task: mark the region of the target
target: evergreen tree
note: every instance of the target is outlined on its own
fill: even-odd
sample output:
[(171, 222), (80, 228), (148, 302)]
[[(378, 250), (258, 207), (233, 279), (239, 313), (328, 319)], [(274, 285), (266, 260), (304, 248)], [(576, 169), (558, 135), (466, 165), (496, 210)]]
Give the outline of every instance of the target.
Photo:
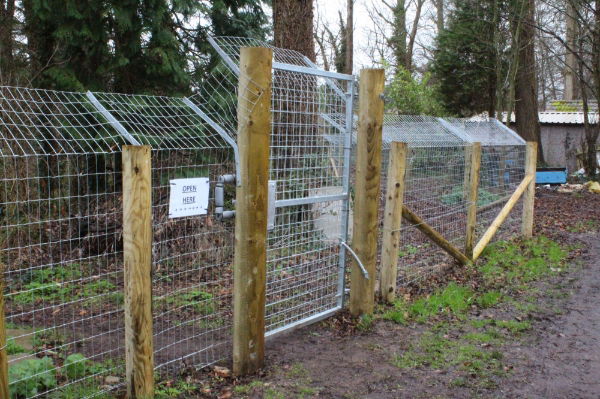
[(92, 0), (85, 2), (73, 0), (25, 0), (23, 4), (25, 17), (25, 32), (27, 36), (34, 86), (64, 90), (81, 90), (85, 89), (100, 90), (106, 86), (109, 76), (110, 55), (108, 45), (108, 12), (104, 0)]
[(497, 68), (506, 69), (503, 54), (506, 50), (505, 44), (498, 41), (500, 27), (498, 15), (501, 11), (502, 3), (494, 0), (458, 0), (455, 4), (455, 9), (448, 19), (448, 27), (438, 34), (432, 67), (433, 78), (439, 84), (440, 92), (449, 112), (460, 115), (468, 115), (485, 111), (491, 115), (495, 115), (496, 105), (496, 95), (499, 85)]
[[(266, 18), (260, 0), (216, 0), (208, 3), (191, 0), (89, 0), (84, 2), (76, 0), (22, 0), (23, 17), (23, 32), (27, 38), (27, 49), (29, 56), (29, 68), (33, 86), (63, 90), (94, 90), (171, 95), (189, 93), (191, 77), (198, 71), (201, 77), (215, 65), (216, 57), (206, 39), (208, 34), (215, 35), (248, 36), (264, 39), (267, 33)], [(10, 45), (2, 45), (0, 49), (5, 54), (13, 53)], [(9, 31), (5, 30), (2, 37), (9, 37)], [(8, 13), (2, 9), (3, 21)], [(198, 21), (194, 28), (191, 21)]]

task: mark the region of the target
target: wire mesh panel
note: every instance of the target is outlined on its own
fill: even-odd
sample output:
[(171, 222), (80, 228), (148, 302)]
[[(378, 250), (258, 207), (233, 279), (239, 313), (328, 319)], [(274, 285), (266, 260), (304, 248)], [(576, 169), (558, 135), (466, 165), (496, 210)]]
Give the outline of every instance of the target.
[[(526, 142), (512, 130), (493, 118), (464, 119), (456, 118), (446, 118), (447, 122), (461, 131), (472, 142), (482, 142), (482, 147), (479, 188), (478, 193), (478, 206), (476, 232), (476, 239), (480, 238), (500, 211), (525, 176), (525, 162)], [(518, 233), (520, 226), (522, 203), (520, 200), (501, 227), (498, 233), (494, 236), (494, 240), (504, 239)]]
[(249, 39), (221, 37), (210, 39), (216, 49), (233, 71), (237, 70), (240, 48), (246, 46), (271, 47), (274, 57), (272, 91), (272, 118), (270, 178), (275, 188), (275, 224), (268, 236), (268, 247), (266, 325), (267, 331), (271, 334), (317, 319), (340, 308), (343, 290), (343, 273), (345, 253), (339, 242), (346, 239), (349, 187), (349, 169), (352, 122), (351, 105), (352, 80), (350, 76), (324, 73), (298, 52), (275, 48), (259, 41)]
[(68, 393), (73, 397), (93, 397), (118, 388), (123, 381), (119, 377), (124, 370), (122, 241), (121, 232), (122, 208), (120, 147), (125, 142), (88, 101), (84, 94), (4, 87), (0, 87), (0, 160), (2, 164), (0, 209), (2, 224), (0, 255), (4, 271), (9, 362), (10, 389), (15, 397), (44, 397), (61, 398)]
[[(404, 204), (457, 248), (462, 251), (465, 245), (467, 210), (470, 204), (467, 195), (471, 151), (468, 147), (475, 142), (482, 142), (482, 152), (477, 207), (476, 240), (484, 233), (524, 176), (524, 141), (514, 133), (493, 119), (475, 121), (471, 120), (399, 115), (386, 115), (384, 119), (383, 136), (383, 188), (386, 183), (389, 143), (395, 141), (408, 143), (409, 151), (407, 165)], [(401, 228), (398, 268), (398, 285), (402, 286), (416, 281), (453, 264), (454, 260), (415, 227), (404, 221)], [(520, 212), (517, 206), (512, 212), (497, 237), (505, 238), (515, 233), (516, 221), (520, 221)], [(382, 196), (379, 217), (383, 217), (384, 200)]]
[[(121, 148), (124, 144), (143, 144), (152, 146), (153, 228), (153, 313), (156, 368), (162, 372), (189, 366), (201, 367), (226, 358), (230, 355), (231, 301), (234, 226), (232, 220), (216, 220), (213, 187), (220, 176), (235, 173), (235, 152), (231, 145), (237, 123), (235, 110), (237, 82), (224, 70), (217, 80), (201, 82), (197, 95), (189, 99), (100, 93), (70, 93), (2, 87), (0, 101), (2, 180), (2, 244), (0, 251), (5, 278), (10, 360), (11, 390), (17, 397), (95, 397), (124, 387), (124, 354), (122, 203)], [(205, 216), (170, 217), (169, 201), (172, 183), (185, 178), (205, 178), (211, 189)], [(257, 99), (263, 91), (250, 82), (244, 93)]]
[[(380, 207), (380, 219), (383, 224), (383, 209), (385, 205), (385, 192), (390, 143), (395, 141), (408, 143), (408, 151), (405, 184), (404, 205), (440, 233), (458, 248), (463, 248), (466, 228), (466, 212), (467, 202), (463, 192), (466, 161), (465, 156), (467, 143), (461, 135), (438, 118), (423, 116), (393, 115), (386, 114), (384, 118), (383, 137), (382, 197)], [(433, 243), (413, 225), (403, 220), (400, 231), (401, 240), (398, 252), (398, 285), (402, 286), (424, 277), (453, 263), (453, 259)]]

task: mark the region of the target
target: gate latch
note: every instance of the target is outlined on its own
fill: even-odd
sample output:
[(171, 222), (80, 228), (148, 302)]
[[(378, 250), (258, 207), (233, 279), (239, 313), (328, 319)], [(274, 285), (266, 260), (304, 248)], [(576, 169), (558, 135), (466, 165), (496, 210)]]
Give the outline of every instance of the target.
[[(215, 213), (218, 220), (229, 219), (235, 217), (236, 210), (224, 210), (225, 202), (225, 184), (236, 184), (236, 176), (232, 174), (219, 176), (215, 188)], [(275, 229), (276, 203), (276, 195), (277, 181), (273, 180), (268, 180), (268, 202), (267, 225), (267, 230), (269, 231)], [(233, 200), (233, 204), (235, 205), (235, 200)]]
[(369, 274), (362, 262), (357, 255), (347, 243), (343, 241), (340, 241), (340, 244), (349, 251), (349, 252), (353, 257), (357, 263), (365, 279), (369, 280)]

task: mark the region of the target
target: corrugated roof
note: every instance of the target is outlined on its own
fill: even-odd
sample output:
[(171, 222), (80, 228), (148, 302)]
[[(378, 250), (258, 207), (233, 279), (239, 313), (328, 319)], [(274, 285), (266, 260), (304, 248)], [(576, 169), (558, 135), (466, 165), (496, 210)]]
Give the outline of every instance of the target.
[[(538, 112), (540, 124), (560, 124), (579, 125), (583, 125), (584, 121), (584, 112), (569, 112), (547, 111)], [(595, 111), (594, 113), (589, 113), (589, 119), (590, 123), (596, 123), (598, 119), (598, 115)], [(511, 116), (511, 123), (515, 123), (515, 115), (514, 112)], [(501, 120), (506, 122), (506, 114), (503, 114)], [(478, 118), (476, 115), (475, 119)]]

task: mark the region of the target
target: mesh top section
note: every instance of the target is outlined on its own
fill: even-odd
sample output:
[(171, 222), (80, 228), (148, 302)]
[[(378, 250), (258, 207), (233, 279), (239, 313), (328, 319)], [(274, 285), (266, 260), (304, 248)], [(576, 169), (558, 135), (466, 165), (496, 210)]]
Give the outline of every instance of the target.
[(62, 154), (107, 153), (120, 150), (121, 145), (128, 144), (87, 99), (85, 93), (78, 93), (0, 86), (0, 136), (3, 142), (0, 148), (0, 155), (5, 156), (20, 156)]
[(237, 64), (239, 64), (240, 49), (243, 47), (263, 47), (273, 50), (273, 57), (275, 62), (283, 63), (306, 67), (314, 68), (315, 66), (303, 55), (297, 51), (279, 48), (273, 46), (267, 43), (257, 39), (237, 37), (221, 36), (212, 38), (219, 47)]
[(460, 134), (460, 133), (446, 124), (438, 118), (427, 116), (399, 115), (386, 114), (384, 117), (383, 132), (383, 148), (388, 149), (392, 141), (405, 142), (412, 147), (439, 147), (462, 146), (468, 144)]
[(158, 96), (130, 95), (103, 93), (93, 93), (100, 102), (131, 135), (141, 144), (150, 145), (155, 149), (196, 149), (229, 148), (221, 136), (210, 126), (181, 98), (162, 97)]
[(517, 133), (511, 130), (494, 118), (480, 118), (476, 119), (458, 118), (445, 118), (445, 120), (453, 126), (462, 131), (470, 142), (481, 142), (482, 146), (504, 146), (525, 145), (526, 143)]

